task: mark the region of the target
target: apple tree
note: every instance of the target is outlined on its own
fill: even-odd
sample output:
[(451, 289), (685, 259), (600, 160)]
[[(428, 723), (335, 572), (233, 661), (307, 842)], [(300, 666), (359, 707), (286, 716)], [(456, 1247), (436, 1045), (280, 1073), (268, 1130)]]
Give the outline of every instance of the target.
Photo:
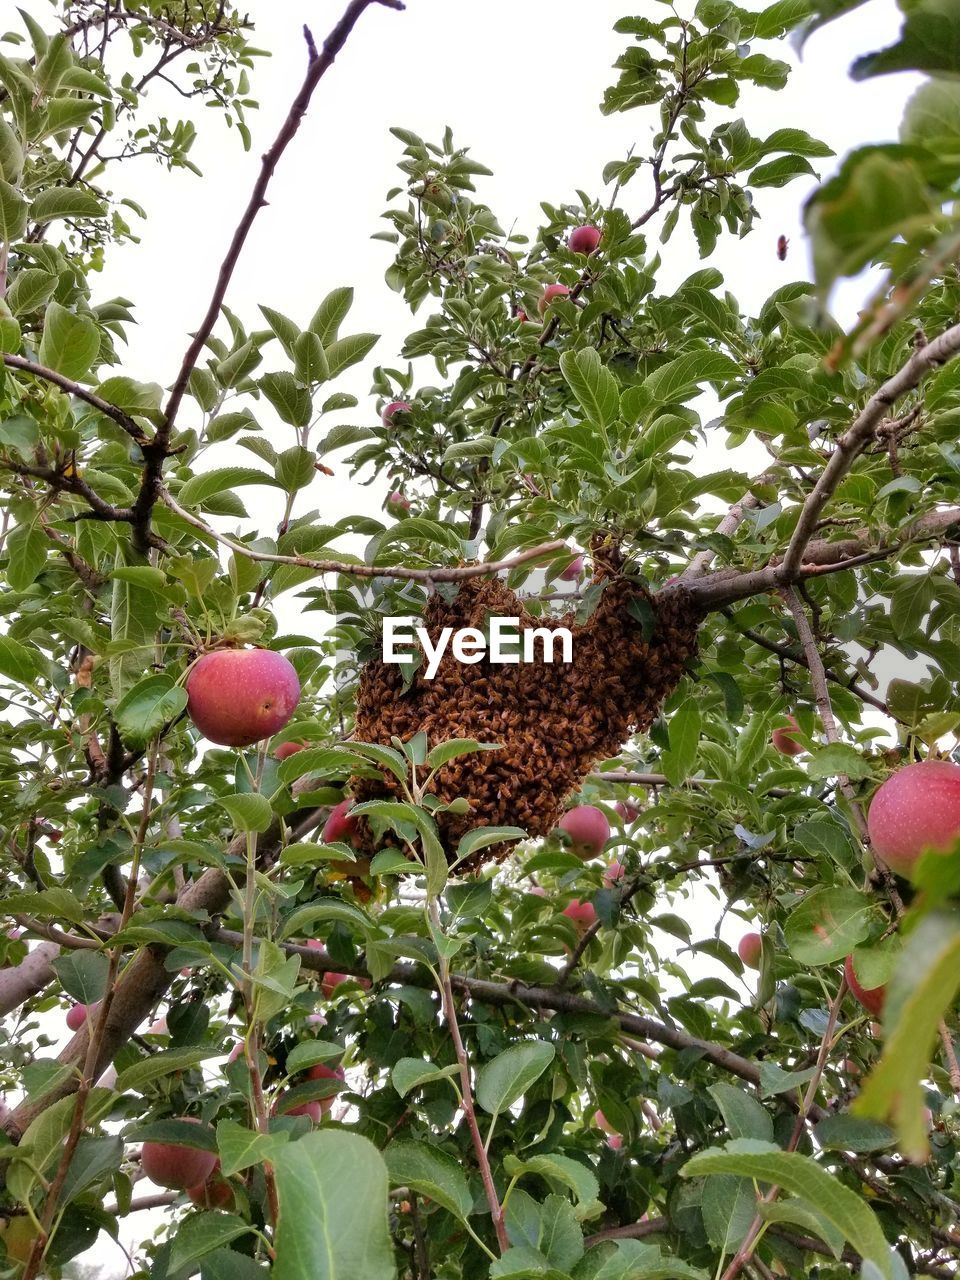
[[(857, 60), (853, 78), (921, 72), (897, 141), (840, 156), (799, 126), (769, 132), (737, 111), (745, 85), (776, 93), (791, 74), (783, 49), (870, 0), (781, 0), (750, 11), (728, 0), (639, 5), (616, 24), (623, 47), (600, 110), (633, 113), (642, 143), (603, 164), (591, 191), (508, 233), (482, 197), (486, 168), (449, 130), (429, 139), (395, 126), (400, 165), (372, 251), (415, 318), (401, 350), (373, 365), (374, 335), (353, 332), (341, 264), (318, 264), (327, 285), (300, 316), (230, 308), (246, 239), (335, 57), (352, 58), (365, 37), (403, 41), (400, 0), (352, 0), (324, 40), (304, 32), (303, 77), (276, 138), (258, 158), (203, 315), (183, 317), (183, 361), (144, 384), (123, 368), (133, 300), (103, 296), (97, 268), (147, 214), (128, 194), (133, 157), (188, 170), (200, 115), (250, 149), (257, 34), (230, 0), (58, 0), (44, 21), (10, 14), (0, 48), (0, 609), (3, 1080), (0, 1269), (13, 1280), (70, 1275), (81, 1252), (139, 1239), (125, 1273), (162, 1280), (384, 1280), (583, 1279), (956, 1276), (960, 1228), (960, 914), (960, 623), (960, 220), (960, 8), (946, 0), (904, 0), (900, 39)], [(420, 616), (429, 636), (514, 614), (524, 630), (571, 630), (573, 662), (523, 664), (382, 662), (384, 618)], [(710, 260), (725, 237), (747, 237), (798, 273), (749, 315)], [(778, 244), (760, 220), (768, 191), (800, 180), (806, 185), (806, 246)], [(379, 485), (385, 511), (324, 520), (328, 473)], [(852, 329), (830, 314), (834, 286), (870, 266), (870, 291)], [(161, 79), (187, 99), (180, 122), (156, 112), (150, 90)], [(263, 528), (249, 495), (273, 498), (280, 517)], [(350, 368), (372, 378), (363, 401), (343, 389)], [(661, 265), (699, 255), (676, 288)]]

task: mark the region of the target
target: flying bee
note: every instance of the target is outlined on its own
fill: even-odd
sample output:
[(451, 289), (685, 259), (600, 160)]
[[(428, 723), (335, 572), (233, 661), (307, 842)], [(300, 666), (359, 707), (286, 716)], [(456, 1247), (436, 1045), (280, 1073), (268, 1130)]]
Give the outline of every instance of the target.
[(787, 257), (789, 242), (785, 235), (780, 235), (777, 242), (777, 256), (779, 261), (785, 261)]

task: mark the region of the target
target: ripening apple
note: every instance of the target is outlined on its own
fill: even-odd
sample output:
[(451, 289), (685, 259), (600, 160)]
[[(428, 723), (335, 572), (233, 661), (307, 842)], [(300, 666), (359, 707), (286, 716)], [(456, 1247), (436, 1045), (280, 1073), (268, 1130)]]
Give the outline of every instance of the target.
[(395, 517), (399, 518), (409, 513), (411, 506), (410, 500), (399, 490), (395, 490), (388, 497), (385, 503), (388, 513)]
[(601, 231), (595, 225), (587, 224), (575, 228), (571, 233), (568, 239), (568, 246), (571, 252), (587, 255), (592, 254), (597, 248), (601, 239)]
[(746, 967), (753, 969), (759, 969), (762, 955), (762, 935), (757, 932), (749, 932), (742, 937), (738, 945), (738, 956)]
[(538, 302), (538, 308), (539, 314), (543, 317), (549, 304), (556, 298), (562, 296), (566, 296), (570, 294), (570, 288), (565, 285), (556, 283), (547, 286), (544, 290)]
[[(310, 1068), (306, 1073), (307, 1079), (313, 1081), (331, 1079), (341, 1081), (345, 1080), (345, 1074), (341, 1065), (333, 1068), (321, 1063)], [(334, 1105), (336, 1094), (331, 1094), (330, 1096), (317, 1100), (321, 1115), (327, 1114)]]
[(568, 918), (579, 932), (584, 932), (596, 922), (598, 918), (594, 906), (588, 901), (582, 901), (574, 898), (561, 913)]
[(582, 860), (587, 860), (596, 856), (602, 851), (610, 835), (610, 826), (606, 814), (596, 806), (588, 805), (580, 805), (566, 811), (557, 827), (569, 837), (571, 851)]
[(381, 420), (384, 427), (389, 427), (393, 425), (393, 419), (397, 413), (408, 413), (412, 411), (412, 406), (409, 402), (401, 400), (397, 400), (389, 403), (382, 412)]
[(286, 725), (294, 713), (300, 698), (300, 685), (296, 670), (284, 655), (268, 649), (218, 649), (201, 657), (187, 676), (188, 713), (196, 726), (207, 739), (220, 745), (236, 747), (249, 746), (276, 733)]
[(786, 717), (787, 724), (774, 729), (771, 735), (771, 742), (774, 748), (783, 755), (792, 757), (803, 753), (805, 749), (797, 739), (797, 735), (801, 732), (799, 724), (793, 715), (789, 714)]
[(888, 778), (875, 793), (868, 812), (868, 830), (873, 850), (891, 870), (908, 878), (921, 854), (927, 850), (946, 854), (960, 839), (960, 765), (948, 761), (931, 759), (905, 766)]
[(349, 811), (354, 803), (352, 798), (346, 798), (332, 808), (324, 826), (322, 834), (323, 843), (332, 843), (340, 841), (352, 843), (356, 848), (358, 837), (358, 820), (350, 815)]
[(584, 571), (584, 558), (582, 554), (578, 554), (558, 575), (559, 580), (567, 582), (578, 582), (582, 576)]
[(605, 888), (618, 888), (622, 887), (626, 879), (626, 867), (619, 861), (612, 861), (607, 867), (603, 876), (603, 884)]
[(847, 955), (844, 964), (844, 972), (848, 986), (852, 994), (867, 1011), (877, 1016), (882, 1015), (886, 992), (885, 985), (867, 989), (858, 980), (855, 973), (853, 955)]
[(615, 1151), (621, 1150), (623, 1146), (623, 1137), (619, 1134), (612, 1134), (606, 1138), (606, 1145), (611, 1149)]
[(288, 1109), (282, 1107), (282, 1102), (285, 1095), (281, 1094), (274, 1105), (273, 1110), (273, 1115), (296, 1116), (304, 1115), (309, 1117), (314, 1124), (319, 1124), (323, 1116), (323, 1108), (320, 1100), (312, 1100), (301, 1103)]
[(630, 824), (636, 821), (639, 817), (642, 810), (640, 806), (630, 801), (617, 801), (614, 806), (614, 810), (625, 824)]
[(368, 991), (371, 985), (369, 979), (358, 977), (338, 972), (328, 971), (324, 975), (321, 981), (321, 990), (324, 996), (328, 1000), (332, 998), (337, 987), (346, 982), (354, 981)]
[(602, 1111), (598, 1109), (595, 1111), (593, 1119), (596, 1125), (607, 1135), (615, 1135), (619, 1133), (609, 1122)]
[[(145, 1175), (157, 1185), (176, 1190), (184, 1190), (205, 1183), (213, 1172), (217, 1162), (217, 1156), (212, 1152), (173, 1143), (155, 1142), (144, 1142), (141, 1151), (141, 1167)], [(185, 1123), (200, 1124), (199, 1120), (192, 1117), (180, 1117)]]
[(65, 1021), (68, 1029), (75, 1032), (79, 1030), (86, 1020), (88, 1015), (89, 1006), (82, 1003), (75, 1003), (67, 1012)]
[(523, 309), (518, 309), (515, 319), (519, 322), (524, 323), (528, 321), (528, 317), (526, 313)]
[(169, 1031), (166, 1017), (164, 1016), (153, 1022), (147, 1029), (146, 1034), (157, 1036), (169, 1036)]
[(234, 1192), (230, 1183), (220, 1175), (220, 1161), (216, 1160), (213, 1170), (208, 1178), (203, 1182), (187, 1189), (187, 1194), (191, 1201), (196, 1205), (206, 1209), (228, 1209), (233, 1206), (234, 1198)]
[(308, 743), (304, 741), (287, 741), (277, 746), (273, 752), (274, 759), (278, 761), (282, 761), (297, 753), (307, 747)]
[(531, 895), (543, 898), (547, 897), (545, 887), (538, 885), (533, 885), (525, 891)]

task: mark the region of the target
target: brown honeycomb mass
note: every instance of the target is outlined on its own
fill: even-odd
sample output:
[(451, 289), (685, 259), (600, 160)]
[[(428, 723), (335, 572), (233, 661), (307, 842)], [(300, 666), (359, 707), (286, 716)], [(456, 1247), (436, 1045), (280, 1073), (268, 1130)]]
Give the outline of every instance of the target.
[[(666, 696), (675, 688), (695, 652), (698, 617), (688, 596), (675, 591), (658, 601), (620, 573), (619, 552), (595, 549), (595, 581), (604, 583), (598, 605), (585, 623), (575, 624), (573, 613), (550, 619), (533, 619), (514, 592), (498, 579), (466, 579), (450, 604), (437, 593), (427, 602), (422, 621), (434, 644), (444, 626), (484, 628), (488, 616), (518, 617), (520, 629), (567, 626), (573, 635), (573, 663), (492, 664), (485, 658), (473, 666), (458, 662), (447, 649), (433, 680), (425, 680), (422, 666), (404, 695), (402, 667), (376, 659), (367, 664), (360, 677), (354, 738), (387, 745), (393, 735), (405, 741), (423, 729), (430, 745), (456, 737), (503, 744), (501, 750), (463, 756), (440, 768), (433, 789), (446, 803), (461, 795), (471, 803), (470, 814), (439, 816), (439, 829), (450, 860), (461, 836), (477, 826), (519, 826), (533, 836), (543, 836), (557, 825), (566, 800), (598, 761), (616, 755), (632, 733), (648, 729)], [(399, 796), (399, 783), (390, 778), (354, 780), (353, 792), (358, 801)], [(630, 600), (645, 601), (655, 622), (647, 640), (639, 619), (629, 610)], [(485, 848), (460, 870), (506, 856), (509, 845)], [(360, 822), (367, 853), (376, 846), (368, 824)]]

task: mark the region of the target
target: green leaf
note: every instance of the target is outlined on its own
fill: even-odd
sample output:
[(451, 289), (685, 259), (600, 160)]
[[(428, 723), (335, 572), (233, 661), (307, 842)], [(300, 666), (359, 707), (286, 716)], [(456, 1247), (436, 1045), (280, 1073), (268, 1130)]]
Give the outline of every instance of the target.
[(872, 776), (872, 766), (856, 748), (844, 743), (831, 743), (812, 752), (807, 767), (810, 778), (818, 779), (831, 779), (844, 774), (854, 782)]
[(401, 1141), (391, 1143), (384, 1152), (391, 1186), (407, 1186), (419, 1194), (428, 1196), (464, 1223), (473, 1211), (473, 1198), (461, 1163), (441, 1149), (426, 1143)]
[(613, 375), (603, 364), (598, 353), (590, 346), (577, 352), (568, 350), (560, 358), (561, 371), (587, 418), (602, 428), (612, 425), (619, 417), (620, 406), (618, 385)]
[(51, 301), (46, 308), (42, 338), (39, 350), (39, 363), (74, 380), (82, 379), (90, 370), (99, 352), (101, 340), (99, 329), (93, 320), (70, 311), (55, 301)]
[(721, 1149), (715, 1148), (695, 1154), (681, 1169), (681, 1176), (686, 1178), (725, 1174), (732, 1174), (779, 1186), (806, 1200), (835, 1227), (861, 1256), (875, 1265), (885, 1280), (896, 1280), (890, 1257), (890, 1250), (875, 1214), (862, 1199), (809, 1157), (795, 1152), (784, 1152), (765, 1143), (738, 1138)]
[(510, 1108), (547, 1069), (554, 1059), (556, 1051), (554, 1045), (542, 1040), (533, 1040), (513, 1044), (483, 1066), (477, 1074), (476, 1087), (476, 1100), (485, 1111), (495, 1116)]
[(102, 218), (107, 216), (107, 205), (90, 191), (82, 188), (61, 186), (48, 188), (40, 193), (33, 202), (29, 215), (31, 222), (44, 223), (61, 218)]
[(302, 386), (291, 372), (274, 372), (265, 374), (259, 381), (259, 386), (283, 422), (296, 427), (304, 427), (309, 424), (312, 416), (312, 400), (308, 389)]
[(229, 467), (202, 473), (193, 477), (184, 484), (177, 494), (178, 503), (186, 508), (199, 506), (216, 495), (245, 485), (260, 484), (277, 488), (277, 482), (273, 476), (251, 468)]
[(273, 820), (273, 813), (269, 800), (264, 796), (254, 793), (240, 793), (219, 798), (218, 802), (227, 812), (235, 829), (240, 832), (265, 832), (270, 826)]
[(118, 1136), (109, 1135), (95, 1136), (86, 1135), (81, 1137), (74, 1152), (61, 1193), (61, 1203), (67, 1203), (103, 1179), (119, 1170), (124, 1154), (123, 1140)]
[(758, 1101), (744, 1090), (726, 1082), (719, 1082), (707, 1089), (719, 1108), (732, 1138), (748, 1138), (772, 1143), (774, 1138), (773, 1118)]
[(62, 954), (53, 962), (53, 966), (62, 987), (68, 994), (80, 1003), (91, 1005), (101, 1000), (105, 993), (109, 969), (109, 958), (102, 952), (85, 949)]
[(6, 541), (6, 548), (9, 558), (7, 573), (9, 585), (14, 591), (23, 591), (30, 587), (45, 567), (50, 543), (42, 528), (36, 524), (23, 524), (16, 527), (9, 535)]
[(252, 1231), (253, 1227), (238, 1216), (217, 1211), (191, 1213), (178, 1226), (172, 1240), (169, 1258), (169, 1266), (171, 1273), (179, 1272), (211, 1252)]
[(5, 300), (15, 316), (32, 313), (46, 302), (54, 293), (58, 284), (58, 277), (55, 273), (36, 268), (28, 268), (17, 273)]
[(405, 1058), (398, 1059), (391, 1071), (391, 1082), (401, 1097), (426, 1083), (442, 1079), (456, 1076), (460, 1067), (455, 1063), (445, 1067), (439, 1067), (425, 1059)]
[(856, 890), (839, 886), (823, 886), (807, 894), (789, 916), (784, 927), (784, 937), (791, 955), (799, 964), (822, 965), (844, 959), (869, 934), (870, 920), (875, 908), (874, 902)]
[(379, 340), (379, 335), (369, 334), (357, 334), (325, 344), (325, 353), (328, 364), (330, 380), (334, 378), (345, 369), (359, 362), (369, 353)]
[(502, 750), (502, 744), (494, 743), (483, 743), (473, 739), (454, 739), (439, 744), (430, 751), (426, 758), (426, 764), (431, 769), (436, 769), (448, 762), (464, 755), (482, 752)]
[(855, 80), (902, 71), (960, 74), (960, 13), (951, 0), (911, 0), (899, 6), (905, 15), (898, 42), (880, 51), (857, 58), (851, 69), (851, 75)]
[(465, 834), (458, 843), (456, 857), (457, 861), (466, 858), (482, 849), (493, 845), (523, 839), (528, 833), (519, 827), (482, 827), (473, 830)]
[(219, 1053), (215, 1045), (197, 1047), (177, 1048), (155, 1053), (135, 1063), (118, 1074), (116, 1088), (118, 1092), (136, 1091), (142, 1093), (146, 1086), (161, 1078), (174, 1073), (188, 1070)]
[(818, 1146), (826, 1150), (839, 1150), (862, 1153), (882, 1150), (896, 1144), (896, 1133), (885, 1124), (843, 1113), (827, 1116), (815, 1126), (814, 1135)]
[(168, 724), (177, 718), (187, 705), (187, 695), (184, 689), (175, 683), (171, 677), (165, 674), (157, 674), (145, 678), (128, 691), (117, 705), (114, 714), (117, 727), (123, 739), (130, 745), (142, 746), (148, 742)]
[(312, 384), (322, 383), (329, 378), (329, 368), (323, 346), (319, 337), (312, 332), (307, 331), (300, 334), (295, 343), (294, 351), (296, 377), (303, 383)]
[(549, 1153), (522, 1160), (509, 1153), (504, 1159), (504, 1170), (511, 1177), (531, 1174), (567, 1187), (572, 1191), (581, 1205), (591, 1205), (597, 1200), (599, 1193), (599, 1183), (593, 1171), (578, 1161), (558, 1153)]
[(740, 372), (739, 367), (730, 357), (710, 350), (704, 349), (681, 356), (656, 370), (645, 379), (642, 386), (656, 405), (681, 402), (694, 397), (701, 382), (722, 383), (734, 379)]
[(387, 1208), (388, 1177), (383, 1157), (369, 1141), (352, 1133), (332, 1130), (311, 1133), (285, 1147), (274, 1160), (280, 1208), (272, 1280), (388, 1280), (395, 1280), (396, 1268), (388, 1229)]
[(0, 633), (0, 675), (21, 684), (31, 684), (41, 674), (42, 666), (39, 651), (13, 639), (8, 635)]
[(270, 1134), (262, 1134), (255, 1132), (233, 1120), (219, 1121), (216, 1128), (216, 1148), (219, 1154), (222, 1174), (227, 1178), (248, 1168), (259, 1165), (268, 1160), (273, 1161), (277, 1153), (289, 1139), (289, 1133), (281, 1130)]
[(756, 1204), (756, 1212), (764, 1222), (777, 1223), (787, 1223), (799, 1227), (806, 1233), (823, 1240), (836, 1259), (841, 1257), (845, 1238), (822, 1214), (817, 1212), (801, 1199), (792, 1197), (771, 1202), (760, 1202)]
[(26, 229), (28, 204), (19, 190), (4, 179), (0, 179), (0, 243), (11, 243), (20, 239)]
[(911, 1160), (924, 1161), (928, 1148), (922, 1082), (926, 1077), (941, 1020), (951, 1008), (960, 988), (960, 913), (936, 909), (923, 918), (907, 937), (901, 959), (888, 986), (883, 1015), (885, 1036), (882, 1057), (869, 1076), (853, 1106), (854, 1114), (894, 1124), (903, 1153)]
[(309, 1040), (296, 1045), (288, 1055), (286, 1061), (286, 1068), (287, 1074), (292, 1075), (303, 1071), (316, 1064), (333, 1060), (342, 1057), (345, 1051), (344, 1046), (333, 1041), (319, 1040)]
[(355, 291), (349, 287), (342, 287), (333, 290), (326, 296), (317, 309), (308, 327), (311, 332), (317, 335), (325, 348), (336, 340), (340, 325), (352, 306)]
[[(37, 1182), (37, 1178), (49, 1172), (59, 1160), (72, 1125), (77, 1101), (72, 1095), (60, 1099), (45, 1109), (29, 1124), (12, 1156), (6, 1177), (6, 1188), (18, 1201), (26, 1201)], [(114, 1098), (113, 1091), (105, 1088), (93, 1088), (88, 1096), (85, 1116), (86, 1124), (93, 1125), (111, 1107)]]
[(926, 231), (934, 221), (936, 213), (928, 187), (914, 161), (908, 157), (877, 149), (864, 148), (850, 155), (837, 176), (821, 186), (806, 208), (806, 225), (812, 240), (816, 279), (820, 292), (826, 292), (839, 277), (854, 275), (869, 263), (884, 254), (896, 238), (910, 239), (915, 233)]
[(678, 786), (689, 777), (694, 768), (698, 754), (701, 726), (701, 715), (699, 703), (691, 697), (685, 700), (669, 721), (669, 734), (670, 748), (662, 755), (661, 766), (671, 785)]

